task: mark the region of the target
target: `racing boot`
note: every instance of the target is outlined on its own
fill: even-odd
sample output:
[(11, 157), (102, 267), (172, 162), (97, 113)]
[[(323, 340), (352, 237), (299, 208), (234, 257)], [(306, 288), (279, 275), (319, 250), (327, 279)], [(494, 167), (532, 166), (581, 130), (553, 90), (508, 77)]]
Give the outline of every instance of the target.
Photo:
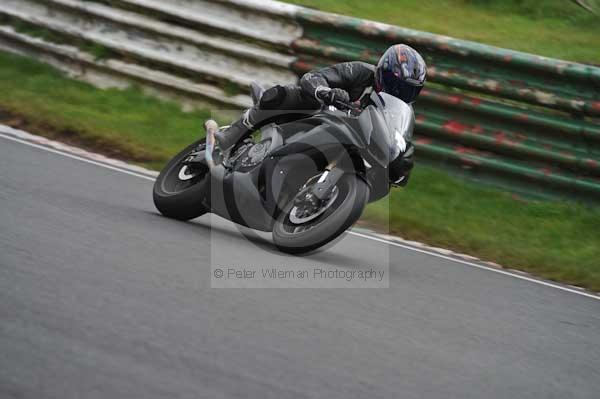
[(260, 112), (256, 107), (252, 107), (244, 112), (244, 113), (240, 119), (234, 122), (228, 127), (219, 131), (214, 135), (221, 150), (221, 151), (225, 152), (231, 149), (236, 144), (248, 136), (253, 132), (255, 124), (258, 120), (257, 117)]

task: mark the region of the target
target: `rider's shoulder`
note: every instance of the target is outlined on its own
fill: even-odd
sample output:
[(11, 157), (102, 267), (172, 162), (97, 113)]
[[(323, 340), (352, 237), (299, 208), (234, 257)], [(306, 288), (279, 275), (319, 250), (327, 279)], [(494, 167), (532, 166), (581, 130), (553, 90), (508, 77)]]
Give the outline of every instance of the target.
[(366, 68), (373, 70), (375, 70), (376, 66), (372, 64), (362, 61), (353, 61), (361, 65)]
[(375, 65), (366, 62), (360, 61), (353, 61), (350, 63), (352, 63), (356, 66), (370, 71), (374, 71), (376, 67)]
[(349, 61), (334, 65), (334, 69), (336, 69), (340, 72), (345, 74), (356, 75), (363, 73), (373, 73), (375, 70), (375, 66), (371, 64), (361, 61)]
[(376, 66), (372, 64), (363, 61), (359, 61), (357, 60), (355, 61), (349, 61), (338, 64), (338, 65), (342, 66), (355, 67), (367, 69), (371, 70), (375, 70)]

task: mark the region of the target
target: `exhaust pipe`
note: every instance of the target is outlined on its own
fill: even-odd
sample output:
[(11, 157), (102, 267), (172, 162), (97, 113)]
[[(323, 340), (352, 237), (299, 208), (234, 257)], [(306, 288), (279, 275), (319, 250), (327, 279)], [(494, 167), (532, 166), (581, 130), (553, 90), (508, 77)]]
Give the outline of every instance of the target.
[(215, 146), (215, 135), (219, 128), (217, 122), (211, 119), (206, 121), (204, 125), (206, 133), (206, 140), (205, 159), (210, 170), (212, 170), (216, 165), (213, 158), (213, 154)]

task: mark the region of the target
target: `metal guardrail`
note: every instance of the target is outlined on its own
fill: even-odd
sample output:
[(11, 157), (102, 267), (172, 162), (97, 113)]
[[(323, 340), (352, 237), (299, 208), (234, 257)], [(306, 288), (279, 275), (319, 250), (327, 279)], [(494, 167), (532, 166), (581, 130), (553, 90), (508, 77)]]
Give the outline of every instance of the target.
[(417, 103), (417, 156), (475, 179), (505, 187), (513, 191), (594, 200), (600, 200), (600, 68), (537, 56), (359, 19), (330, 14), (269, 0), (12, 0), (3, 0), (0, 6), (0, 47), (39, 58), (85, 77), (95, 73), (123, 81), (132, 80), (165, 91), (217, 101), (236, 108), (250, 105), (247, 87), (253, 79), (264, 85), (295, 83), (299, 75), (313, 68), (335, 62), (358, 59), (374, 63), (389, 44), (405, 42), (423, 53), (428, 63), (430, 82)]

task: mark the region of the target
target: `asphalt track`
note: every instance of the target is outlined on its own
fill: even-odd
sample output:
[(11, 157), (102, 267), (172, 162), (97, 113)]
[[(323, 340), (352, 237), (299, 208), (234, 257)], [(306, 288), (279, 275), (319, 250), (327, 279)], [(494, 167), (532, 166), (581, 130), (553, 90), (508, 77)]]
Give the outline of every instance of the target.
[[(332, 248), (306, 258), (290, 258), (275, 254), (270, 247), (246, 240), (233, 225), (206, 216), (185, 224), (158, 216), (151, 201), (151, 181), (56, 154), (0, 137), (0, 398), (427, 398), (598, 398), (600, 390), (600, 300), (350, 234)], [(289, 264), (339, 269), (370, 264), (384, 254), (390, 257), (389, 288), (373, 289), (225, 289), (211, 288), (211, 267), (217, 246), (222, 264)]]

